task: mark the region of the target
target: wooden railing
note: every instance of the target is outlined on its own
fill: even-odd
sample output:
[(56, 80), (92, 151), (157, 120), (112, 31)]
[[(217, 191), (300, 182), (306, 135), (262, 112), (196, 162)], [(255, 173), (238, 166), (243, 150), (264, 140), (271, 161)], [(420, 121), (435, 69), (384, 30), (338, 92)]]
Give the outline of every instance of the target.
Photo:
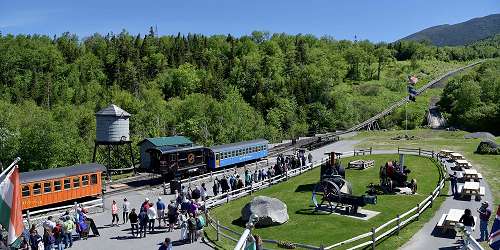
[[(369, 246), (374, 250), (377, 243), (383, 239), (394, 234), (398, 234), (404, 227), (414, 221), (418, 221), (421, 214), (427, 209), (431, 207), (445, 185), (445, 179), (446, 167), (438, 157), (438, 154), (431, 150), (427, 150), (419, 148), (398, 148), (392, 153), (415, 155), (432, 158), (438, 168), (439, 176), (439, 180), (434, 190), (422, 201), (409, 210), (401, 214), (397, 214), (394, 218), (377, 227), (373, 227), (370, 231), (331, 245), (325, 246), (326, 245), (317, 246), (300, 243), (291, 243), (297, 247), (308, 249), (333, 249), (358, 242), (358, 244), (348, 249), (357, 249)], [(212, 197), (206, 201), (207, 210), (209, 209), (253, 193), (257, 191), (306, 172), (315, 168), (327, 161), (327, 157), (303, 167), (291, 170), (284, 174), (279, 176), (275, 176), (267, 180), (259, 182), (247, 187), (232, 191)], [(207, 214), (207, 218), (208, 223), (216, 232), (216, 241), (223, 237), (237, 243), (243, 234), (220, 224), (220, 222)], [(375, 150), (369, 148), (367, 149), (358, 149), (353, 151), (343, 152), (342, 158), (359, 155), (370, 154), (380, 154)], [(279, 240), (269, 239), (263, 239), (263, 243), (278, 244)], [(387, 151), (381, 151), (381, 153), (387, 154)]]

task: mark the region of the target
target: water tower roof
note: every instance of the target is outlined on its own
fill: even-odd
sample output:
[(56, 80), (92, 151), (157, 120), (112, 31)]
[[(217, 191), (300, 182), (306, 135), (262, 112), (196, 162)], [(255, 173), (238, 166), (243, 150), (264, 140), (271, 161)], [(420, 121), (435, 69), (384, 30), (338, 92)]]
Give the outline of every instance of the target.
[(126, 117), (130, 117), (131, 115), (127, 112), (119, 107), (113, 104), (112, 104), (107, 107), (97, 112), (96, 115), (107, 116)]

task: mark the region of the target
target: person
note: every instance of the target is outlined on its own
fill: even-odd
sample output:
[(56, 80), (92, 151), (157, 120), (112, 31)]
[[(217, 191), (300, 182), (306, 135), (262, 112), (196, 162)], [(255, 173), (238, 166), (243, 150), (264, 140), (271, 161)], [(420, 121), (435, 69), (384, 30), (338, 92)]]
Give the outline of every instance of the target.
[(89, 227), (88, 226), (86, 222), (85, 224), (85, 217), (82, 209), (80, 207), (77, 211), (77, 221), (76, 225), (77, 231), (80, 239), (82, 236), (86, 239), (88, 232)]
[(57, 224), (53, 221), (53, 217), (52, 216), (48, 216), (47, 218), (48, 219), (44, 221), (42, 225), (44, 229), (45, 230), (43, 231), (48, 230), (52, 231), (56, 225)]
[(124, 223), (125, 225), (128, 221), (129, 214), (130, 210), (130, 203), (125, 196), (122, 206), (123, 225)]
[(161, 197), (158, 197), (158, 200), (156, 204), (157, 213), (158, 221), (158, 226), (161, 227), (161, 221), (163, 221), (163, 222), (166, 227), (165, 212), (165, 207), (166, 207), (164, 202), (163, 202)]
[(256, 248), (256, 250), (263, 250), (263, 243), (262, 238), (258, 235), (254, 235), (255, 242)]
[(193, 215), (197, 213), (198, 211), (198, 205), (195, 201), (194, 199), (192, 200), (191, 201), (189, 205), (188, 212), (189, 213)]
[(157, 218), (157, 213), (153, 203), (150, 203), (147, 212), (148, 221), (149, 231), (154, 233), (155, 221)]
[[(37, 228), (32, 227), (30, 230), (30, 245), (32, 250), (43, 250), (44, 245), (43, 242), (42, 237), (39, 235), (37, 230), (35, 229)], [(35, 226), (34, 224), (33, 226)]]
[(53, 235), (55, 239), (55, 248), (58, 250), (62, 250), (64, 249), (63, 244), (64, 246), (64, 239), (62, 225), (59, 221), (56, 223), (56, 227), (54, 227), (53, 231)]
[(203, 229), (205, 225), (205, 218), (200, 214), (198, 214), (196, 218), (196, 231), (197, 229), (196, 235), (197, 233), (196, 238), (201, 237), (201, 241), (204, 242), (204, 236)]
[(149, 198), (145, 198), (145, 201), (142, 203), (141, 208), (141, 212), (142, 210), (147, 211), (149, 209), (149, 205), (150, 201), (149, 203)]
[[(114, 201), (113, 199), (111, 208), (112, 216), (112, 221), (111, 225), (114, 226), (118, 226), (119, 221), (118, 212), (118, 207), (115, 200)], [(115, 218), (116, 220), (116, 225), (115, 222)]]
[(196, 219), (193, 214), (189, 214), (188, 224), (189, 236), (189, 243), (193, 243), (196, 239)]
[(196, 189), (192, 190), (191, 195), (192, 199), (198, 200), (199, 198), (200, 200), (201, 195), (201, 191), (199, 187), (200, 186), (195, 186), (195, 188)]
[(63, 230), (64, 244), (65, 248), (72, 247), (73, 243), (73, 237), (72, 239), (73, 230), (75, 229), (75, 225), (69, 215), (66, 215), (65, 219), (63, 223)]
[(219, 182), (218, 177), (216, 177), (213, 183), (212, 189), (214, 197), (215, 196), (217, 196), (219, 191)]
[(187, 241), (188, 237), (187, 236), (188, 226), (188, 222), (189, 216), (188, 218), (187, 210), (182, 210), (180, 216), (179, 214), (180, 228), (181, 228), (180, 233), (180, 240), (183, 241)]
[(54, 236), (51, 229), (44, 231), (43, 239), (44, 245), (44, 249), (51, 250), (54, 248), (55, 240)]
[(164, 242), (162, 244), (159, 248), (158, 250), (172, 250), (172, 243), (170, 238), (165, 238)]
[(308, 159), (308, 162), (311, 163), (312, 163), (313, 159), (313, 157), (311, 153), (308, 153), (308, 157), (307, 155)]
[(475, 225), (474, 217), (472, 216), (471, 211), (470, 209), (465, 209), (464, 213), (459, 220), (460, 223), (463, 223), (464, 227), (465, 225), (465, 229), (468, 233), (472, 233), (473, 229)]
[(169, 205), (168, 206), (168, 214), (169, 232), (173, 230), (174, 229), (174, 225), (177, 223), (178, 212), (177, 214), (177, 206), (175, 200), (171, 200)]
[(479, 209), (477, 210), (479, 214), (480, 222), (480, 240), (478, 241), (485, 241), (489, 238), (488, 231), (488, 223), (492, 212), (490, 208), (488, 208), (489, 204), (487, 201), (484, 201)]
[(456, 172), (452, 172), (454, 173), (449, 177), (452, 191), (452, 195), (455, 196), (458, 194), (458, 189), (457, 184), (458, 180), (456, 174)]
[(21, 235), (19, 239), (20, 239), (19, 250), (30, 250), (29, 237), (24, 236), (24, 235), (25, 234)]
[(129, 219), (131, 226), (131, 232), (133, 237), (135, 237), (137, 236), (139, 232), (138, 227), (138, 215), (136, 213), (136, 209), (134, 208), (133, 207), (129, 215)]
[(85, 221), (89, 224), (90, 228), (92, 231), (94, 236), (99, 237), (100, 235), (97, 227), (94, 221), (88, 214), (88, 210), (86, 209), (82, 209), (82, 211)]
[(207, 189), (205, 183), (202, 183), (201, 185), (200, 192), (201, 200), (204, 201), (206, 200), (208, 196)]
[(139, 237), (146, 237), (146, 229), (148, 222), (148, 217), (147, 212), (143, 209), (142, 208), (138, 216), (139, 222)]

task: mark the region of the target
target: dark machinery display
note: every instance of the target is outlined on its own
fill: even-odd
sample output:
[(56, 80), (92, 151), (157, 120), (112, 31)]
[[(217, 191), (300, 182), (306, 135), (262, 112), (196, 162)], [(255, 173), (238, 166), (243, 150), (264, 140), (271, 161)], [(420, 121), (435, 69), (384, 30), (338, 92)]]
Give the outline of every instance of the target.
[(315, 210), (325, 210), (323, 204), (328, 203), (327, 209), (331, 212), (333, 212), (340, 208), (344, 208), (346, 213), (353, 215), (358, 214), (358, 208), (370, 204), (376, 204), (377, 199), (376, 196), (363, 195), (359, 196), (352, 195), (352, 187), (350, 183), (345, 180), (345, 168), (342, 166), (339, 158), (342, 153), (328, 153), (329, 159), (326, 163), (321, 166), (320, 180), (314, 187), (312, 195), (312, 200), (315, 206)]
[(380, 167), (379, 175), (380, 177), (380, 186), (385, 193), (393, 193), (397, 187), (406, 187), (410, 188), (413, 194), (415, 194), (417, 190), (417, 183), (416, 179), (412, 179), (409, 183), (408, 178), (408, 174), (412, 171), (396, 161), (389, 161), (384, 165)]

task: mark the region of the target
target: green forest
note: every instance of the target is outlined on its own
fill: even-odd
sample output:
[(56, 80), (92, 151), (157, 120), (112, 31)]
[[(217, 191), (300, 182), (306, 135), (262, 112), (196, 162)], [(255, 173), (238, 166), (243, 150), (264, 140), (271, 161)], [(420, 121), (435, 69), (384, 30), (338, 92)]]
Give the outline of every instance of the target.
[[(0, 34), (0, 162), (6, 165), (17, 155), (23, 159), (23, 170), (55, 167), (90, 161), (95, 137), (95, 112), (113, 102), (131, 114), (131, 138), (136, 143), (147, 137), (181, 134), (189, 137), (198, 144), (211, 145), (264, 137), (274, 142), (315, 133), (345, 129), (369, 117), (406, 95), (406, 80), (409, 74), (418, 76), (420, 85), (447, 71), (480, 59), (498, 57), (500, 53), (500, 36), (466, 46), (454, 47), (434, 47), (425, 42), (404, 41), (386, 44), (363, 41), (336, 40), (326, 36), (275, 34), (257, 31), (245, 36), (183, 34), (159, 36), (151, 30), (146, 35), (134, 35), (124, 31), (119, 34), (95, 35), (83, 38), (67, 33), (57, 36)], [(495, 129), (485, 121), (495, 117), (498, 125), (498, 74), (498, 61), (458, 80), (448, 87), (453, 94), (447, 95), (442, 102), (453, 122), (460, 123), (468, 119), (484, 119), (484, 129)], [(398, 111), (380, 124), (385, 128), (401, 128), (404, 114)], [(421, 125), (424, 111), (418, 111), (416, 106), (410, 110), (410, 129)], [(470, 100), (455, 104), (463, 92), (482, 89)], [(492, 77), (496, 84), (496, 95), (485, 90)], [(470, 106), (466, 105), (479, 97), (483, 102)], [(474, 82), (473, 88), (461, 83)], [(464, 126), (477, 126), (470, 121)], [(419, 105), (427, 105), (421, 99)]]

